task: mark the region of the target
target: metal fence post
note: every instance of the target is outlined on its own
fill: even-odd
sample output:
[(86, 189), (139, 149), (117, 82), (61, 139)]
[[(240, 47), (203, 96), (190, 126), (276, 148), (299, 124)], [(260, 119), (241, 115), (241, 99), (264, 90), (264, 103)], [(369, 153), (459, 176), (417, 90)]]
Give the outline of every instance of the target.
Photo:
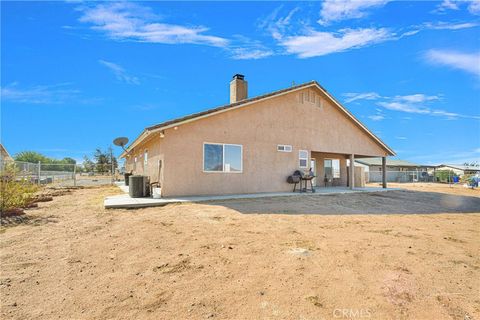
[(38, 185), (42, 184), (41, 183), (41, 163), (42, 162), (38, 161)]
[(74, 164), (73, 174), (74, 186), (75, 188), (76, 186), (76, 164)]

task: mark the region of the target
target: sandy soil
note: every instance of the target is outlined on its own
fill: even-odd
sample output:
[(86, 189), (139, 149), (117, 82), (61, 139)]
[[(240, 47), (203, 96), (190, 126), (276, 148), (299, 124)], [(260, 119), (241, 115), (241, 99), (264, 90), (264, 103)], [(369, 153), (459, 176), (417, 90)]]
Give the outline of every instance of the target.
[[(137, 210), (106, 210), (101, 207), (104, 196), (117, 193), (111, 186), (79, 190), (59, 197), (29, 212), (22, 222), (2, 227), (0, 260), (1, 264), (0, 291), (1, 319), (309, 319), (480, 319), (480, 214), (459, 212), (479, 212), (480, 199), (427, 192), (397, 191), (373, 194), (277, 198), (175, 205)], [(318, 212), (342, 214), (336, 215), (313, 214)], [(427, 214), (394, 214), (423, 212)]]
[[(463, 184), (451, 184), (453, 185), (438, 183), (422, 183), (388, 183), (388, 188), (400, 188), (414, 191), (431, 192), (436, 192), (448, 194), (459, 195), (467, 196), (480, 197), (480, 188), (476, 188), (474, 189), (470, 188), (466, 188)], [(373, 186), (377, 187), (381, 184), (373, 183), (366, 186)]]

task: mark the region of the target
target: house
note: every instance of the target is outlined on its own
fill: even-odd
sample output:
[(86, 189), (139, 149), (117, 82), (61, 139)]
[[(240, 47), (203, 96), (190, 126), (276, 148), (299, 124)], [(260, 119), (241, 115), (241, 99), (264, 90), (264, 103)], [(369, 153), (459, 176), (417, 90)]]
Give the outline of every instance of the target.
[(436, 165), (435, 171), (450, 171), (459, 176), (475, 174), (479, 174), (480, 172), (480, 166), (467, 165), (451, 164), (442, 164), (437, 166)]
[[(403, 160), (388, 158), (386, 162), (386, 174), (388, 182), (403, 182), (426, 181), (430, 180), (428, 172), (429, 167)], [(355, 160), (355, 165), (364, 167), (367, 174), (366, 182), (382, 182), (382, 158), (365, 158)]]
[(14, 160), (10, 155), (4, 146), (0, 143), (0, 161), (12, 161)]
[(315, 184), (322, 187), (326, 176), (330, 186), (354, 187), (354, 168), (347, 168), (347, 158), (352, 164), (357, 157), (382, 157), (385, 163), (385, 157), (395, 155), (394, 151), (376, 136), (315, 81), (305, 83), (248, 99), (248, 85), (243, 75), (236, 74), (230, 82), (230, 104), (147, 127), (120, 156), (126, 159), (126, 170), (138, 174), (149, 175), (151, 182), (160, 182), (162, 196), (209, 195), (291, 191), (293, 187), (286, 182), (286, 178), (296, 170), (308, 171), (311, 167), (316, 175)]

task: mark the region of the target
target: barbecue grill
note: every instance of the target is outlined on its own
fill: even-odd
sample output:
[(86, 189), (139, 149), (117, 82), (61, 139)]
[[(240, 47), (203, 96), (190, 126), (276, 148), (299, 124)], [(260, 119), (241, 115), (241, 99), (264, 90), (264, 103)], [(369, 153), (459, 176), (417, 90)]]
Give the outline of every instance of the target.
[[(297, 191), (296, 190), (297, 184), (300, 184), (299, 192), (305, 192), (309, 191), (313, 193), (315, 192), (315, 190), (313, 186), (313, 182), (312, 182), (315, 177), (314, 175), (309, 174), (305, 174), (298, 170), (296, 170), (293, 174), (287, 177), (287, 182), (291, 184), (294, 184), (293, 192)], [(308, 189), (308, 182), (310, 182), (310, 189)], [(302, 181), (303, 183), (304, 181), (304, 187), (303, 185)]]

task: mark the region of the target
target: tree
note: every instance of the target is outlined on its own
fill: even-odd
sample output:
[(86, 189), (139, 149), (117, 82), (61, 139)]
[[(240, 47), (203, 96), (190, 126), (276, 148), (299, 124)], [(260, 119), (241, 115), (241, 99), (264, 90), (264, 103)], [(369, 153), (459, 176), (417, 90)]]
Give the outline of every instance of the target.
[(113, 160), (113, 165), (114, 171), (118, 166), (117, 159), (113, 156), (112, 155), (113, 153), (111, 147), (105, 151), (104, 151), (99, 148), (96, 149), (94, 154), (95, 164), (95, 168), (97, 172), (105, 173), (110, 172), (111, 172), (112, 166), (112, 162)]
[(52, 160), (43, 155), (37, 152), (31, 151), (24, 151), (16, 154), (14, 158), (16, 161), (20, 161), (34, 163), (39, 163), (37, 162), (46, 163), (50, 163), (51, 161)]
[(85, 155), (83, 158), (83, 165), (84, 171), (89, 172), (93, 172), (95, 165), (93, 161), (92, 161)]

